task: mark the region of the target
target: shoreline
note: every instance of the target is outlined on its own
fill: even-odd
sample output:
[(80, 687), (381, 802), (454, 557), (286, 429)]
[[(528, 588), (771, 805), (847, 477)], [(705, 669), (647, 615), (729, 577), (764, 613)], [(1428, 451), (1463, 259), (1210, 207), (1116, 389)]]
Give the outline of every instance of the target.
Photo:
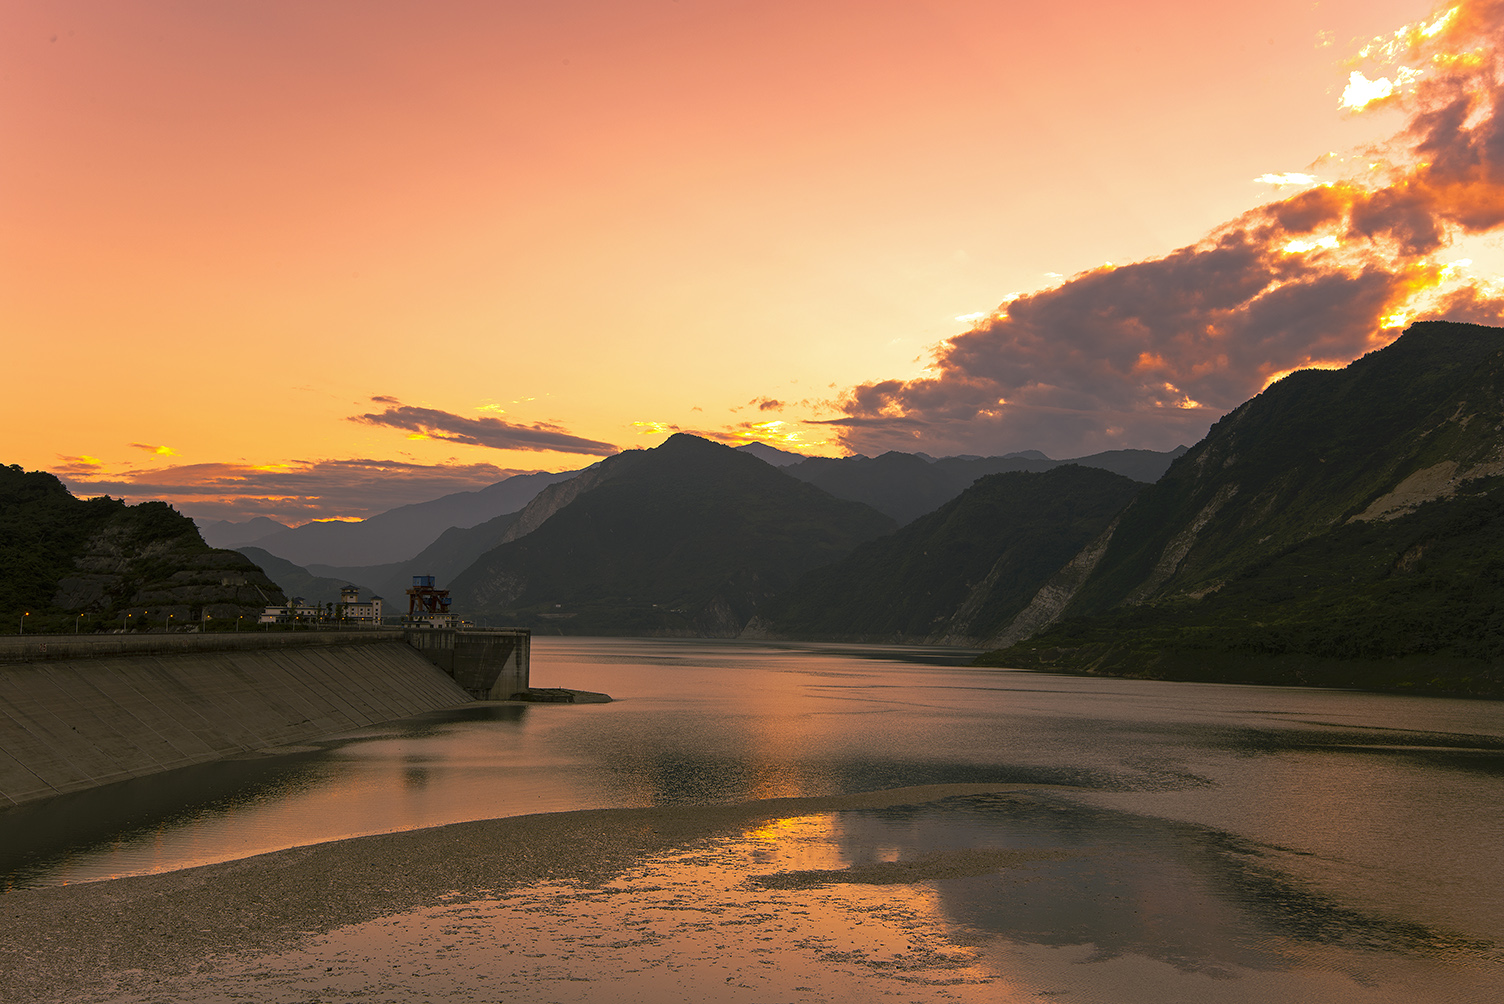
[(438, 904), (455, 897), (487, 898), (538, 881), (597, 886), (651, 855), (777, 819), (844, 811), (927, 804), (950, 797), (1048, 789), (1040, 784), (947, 784), (908, 787), (847, 795), (783, 798), (724, 805), (579, 810), (498, 818), (307, 845), (179, 871), (5, 892), (0, 902), (0, 1002), (105, 999), (118, 981), (145, 975), (162, 982), (189, 977), (211, 959), (276, 953), (335, 929)]

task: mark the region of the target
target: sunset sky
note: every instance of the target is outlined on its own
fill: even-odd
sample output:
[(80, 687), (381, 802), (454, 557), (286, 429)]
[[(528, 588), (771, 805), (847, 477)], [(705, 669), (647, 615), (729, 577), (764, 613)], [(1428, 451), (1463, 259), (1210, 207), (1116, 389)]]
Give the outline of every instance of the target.
[(1040, 449), (1054, 457), (1194, 443), (1214, 420), (1293, 367), (1342, 364), (1393, 339), (1412, 317), (1439, 316), (1502, 323), (1504, 194), (1502, 0), (1436, 7), (1406, 0), (1275, 0), (1257, 5), (761, 0), (116, 3), (20, 3), (0, 18), (0, 310), (7, 380), (0, 462), (56, 472), (78, 493), (167, 499), (195, 517), (354, 518), (528, 471), (577, 469), (619, 449), (655, 446), (675, 429), (826, 455), (901, 449), (938, 455)]

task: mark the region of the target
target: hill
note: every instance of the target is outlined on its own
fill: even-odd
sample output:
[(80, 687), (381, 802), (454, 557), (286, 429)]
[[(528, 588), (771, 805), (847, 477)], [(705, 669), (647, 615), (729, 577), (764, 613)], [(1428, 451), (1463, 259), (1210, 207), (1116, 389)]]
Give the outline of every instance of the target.
[(396, 604), (406, 602), (403, 598), (415, 575), (433, 575), (443, 587), (485, 552), (499, 545), (519, 518), (520, 512), (506, 513), (473, 527), (452, 527), (414, 557), (404, 561), (372, 566), (331, 566), (316, 564), (305, 569), (308, 574), (360, 584), (386, 599), (390, 611), (397, 614)]
[(748, 453), (776, 467), (785, 467), (809, 459), (804, 455), (778, 449), (761, 442), (754, 441), (734, 448), (739, 451)]
[(847, 641), (982, 645), (1025, 608), (1046, 580), (1102, 531), (1142, 486), (1127, 478), (1102, 470), (1067, 464), (1042, 473), (1011, 472), (984, 477), (951, 501), (889, 535), (867, 542), (834, 564), (809, 572), (771, 604), (752, 632), (764, 636)]
[(1111, 534), (1096, 542), (1091, 569), (1032, 612), (1039, 623), (1060, 622), (1047, 631), (988, 658), (997, 663), (1152, 676), (1369, 685), (1504, 694), (1504, 339), (1501, 329), (1444, 322), (1415, 323), (1400, 339), (1338, 371), (1301, 371), (1283, 379), (1224, 418), (1157, 483), (1140, 493)]
[(283, 600), (280, 590), (251, 561), (234, 551), (214, 550), (203, 542), (193, 521), (160, 501), (131, 506), (112, 498), (76, 499), (56, 477), (44, 472), (26, 472), (17, 466), (0, 466), (0, 616), (19, 629), (23, 617), (29, 630), (98, 630), (127, 625), (206, 624), (205, 617), (226, 622), (259, 614), (266, 604)]
[(310, 523), (257, 538), (254, 545), (298, 565), (369, 566), (406, 561), (420, 553), (451, 527), (470, 528), (500, 515), (523, 509), (543, 487), (574, 477), (578, 472), (540, 473), (514, 476), (476, 491), (454, 493), (430, 501), (398, 507), (361, 521), (326, 521)]
[(452, 583), (456, 610), (543, 630), (582, 634), (659, 634), (735, 636), (766, 600), (805, 571), (843, 556), (858, 544), (894, 528), (893, 521), (866, 506), (834, 498), (781, 472), (752, 455), (680, 433), (656, 449), (623, 452), (602, 462), (584, 476), (590, 487), (566, 497), (573, 483), (554, 486), (552, 500), (540, 496), (511, 529), (533, 528), (484, 555)]
[(321, 605), (340, 602), (341, 589), (350, 584), (361, 588), (362, 596), (369, 597), (374, 591), (353, 578), (338, 576), (321, 576), (255, 546), (246, 546), (235, 549), (263, 570), (286, 596), (300, 598), (312, 604)]
[(227, 520), (195, 521), (203, 540), (211, 546), (217, 548), (234, 549), (253, 544), (257, 541), (272, 534), (289, 530), (288, 526), (264, 516), (259, 516), (248, 520), (236, 522)]
[(813, 458), (783, 468), (786, 472), (837, 497), (865, 503), (895, 519), (901, 526), (953, 499), (980, 478), (1003, 472), (1043, 472), (1068, 464), (1107, 470), (1146, 484), (1157, 480), (1186, 447), (1168, 451), (1128, 450), (1110, 451), (1070, 460), (1054, 460), (1035, 450), (992, 457), (959, 456), (935, 459), (926, 455), (889, 452), (877, 457)]

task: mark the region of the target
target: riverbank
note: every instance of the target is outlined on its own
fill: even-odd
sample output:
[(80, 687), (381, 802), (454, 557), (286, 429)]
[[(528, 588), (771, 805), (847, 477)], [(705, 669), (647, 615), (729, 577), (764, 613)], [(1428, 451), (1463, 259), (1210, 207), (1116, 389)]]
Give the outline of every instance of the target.
[(1423, 696), (1504, 699), (1504, 669), (1484, 660), (1442, 655), (1412, 655), (1387, 659), (1331, 659), (1300, 653), (1259, 653), (1176, 646), (1174, 640), (1146, 643), (1137, 640), (1105, 639), (1062, 645), (1057, 638), (1028, 641), (980, 655), (973, 665), (1086, 676), (1181, 682), (1223, 683), (1287, 687), (1316, 687)]
[(260, 1004), (405, 1004), (411, 1000), (560, 1004), (631, 1000), (811, 1004), (889, 999), (960, 1002), (1102, 1000), (1122, 1004), (1243, 1004), (1253, 1001), (1492, 1004), (1504, 955), (1497, 942), (1345, 905), (1295, 881), (1278, 854), (1202, 828), (1071, 807), (1079, 790), (1045, 785), (947, 784), (834, 797), (772, 799), (735, 805), (594, 810), (497, 819), (331, 843), (173, 873), (0, 895), (0, 1003), (187, 1004), (255, 1000)]
[[(489, 899), (534, 882), (598, 887), (647, 857), (775, 820), (817, 813), (926, 803), (949, 797), (1001, 792), (1021, 786), (972, 784), (927, 786), (828, 798), (783, 798), (729, 806), (592, 810), (496, 819), (319, 844), (181, 871), (59, 887), (14, 890), (0, 897), (0, 1002), (200, 1001), (206, 991), (227, 997), (253, 988), (254, 957), (272, 957), (334, 930), (453, 901)], [(234, 961), (243, 969), (222, 983), (214, 974)]]

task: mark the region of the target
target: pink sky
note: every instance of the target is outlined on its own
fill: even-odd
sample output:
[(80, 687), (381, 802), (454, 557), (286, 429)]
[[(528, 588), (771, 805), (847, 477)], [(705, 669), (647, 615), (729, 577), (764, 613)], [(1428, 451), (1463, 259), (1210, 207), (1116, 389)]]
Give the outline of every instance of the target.
[[(1056, 456), (1188, 442), (1283, 369), (1343, 362), (1394, 336), (1404, 319), (1440, 310), (1488, 320), (1489, 285), (1501, 275), (1493, 112), (1501, 6), (1491, 0), (1447, 10), (1410, 2), (1276, 2), (1247, 7), (1170, 3), (1057, 6), (959, 2), (259, 3), (56, 3), (13, 10), (0, 41), (0, 309), (10, 380), (0, 461), (59, 472), (76, 490), (171, 499), (193, 515), (358, 516), (524, 471), (578, 469), (614, 449), (656, 445), (675, 428), (829, 454), (894, 448), (993, 454), (1036, 447)], [(1354, 70), (1403, 85), (1359, 114), (1338, 106)], [(1313, 190), (1331, 196), (1302, 216), (1257, 207)], [(1483, 284), (1463, 309), (1437, 299), (1466, 281)], [(1414, 214), (1435, 222), (1440, 240), (1416, 242)], [(1413, 25), (1390, 53), (1363, 47)], [(1316, 179), (1279, 186), (1254, 180), (1293, 172)], [(1455, 124), (1437, 116), (1467, 98)]]

